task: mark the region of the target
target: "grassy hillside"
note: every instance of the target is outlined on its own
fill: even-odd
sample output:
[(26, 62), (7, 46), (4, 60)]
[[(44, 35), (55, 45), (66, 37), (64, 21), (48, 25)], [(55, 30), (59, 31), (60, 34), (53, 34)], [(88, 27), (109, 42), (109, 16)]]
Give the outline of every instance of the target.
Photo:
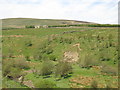
[(3, 26), (3, 28), (23, 28), (27, 25), (55, 25), (70, 24), (82, 24), (80, 23), (85, 24), (89, 24), (90, 22), (79, 21), (71, 20), (64, 20), (50, 19), (40, 19), (26, 18), (7, 18), (9, 19), (4, 19), (2, 20)]
[[(3, 45), (3, 85), (4, 88), (29, 88), (33, 87), (38, 88), (117, 88), (118, 86), (118, 36), (118, 32), (117, 28), (109, 27), (103, 28), (87, 27), (85, 28), (51, 28), (29, 29), (25, 29), (5, 30), (4, 29), (2, 38), (3, 37), (1, 41)], [(20, 81), (19, 79), (20, 77), (24, 78)]]

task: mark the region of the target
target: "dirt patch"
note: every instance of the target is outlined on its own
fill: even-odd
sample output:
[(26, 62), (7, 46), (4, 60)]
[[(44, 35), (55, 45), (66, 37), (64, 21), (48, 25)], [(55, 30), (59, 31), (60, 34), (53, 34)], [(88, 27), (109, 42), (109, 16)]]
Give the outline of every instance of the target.
[(77, 47), (77, 48), (80, 52), (82, 49), (80, 47), (80, 43), (76, 43), (78, 44), (74, 44), (73, 47)]
[[(95, 79), (97, 82), (98, 86), (96, 87), (101, 88), (106, 88), (106, 83), (101, 82), (101, 80), (100, 76), (80, 76), (82, 75), (78, 76), (74, 78), (70, 79), (71, 85), (70, 83), (71, 88), (77, 88), (75, 87), (79, 88), (83, 88), (87, 86), (91, 86), (91, 84)], [(107, 82), (111, 82), (112, 88), (118, 88), (117, 80), (115, 83), (115, 81), (107, 80), (106, 78)], [(115, 78), (117, 78), (116, 76)]]
[(80, 84), (84, 87), (85, 86), (90, 86), (91, 82), (95, 79), (92, 77), (80, 76), (79, 77), (69, 80), (74, 83)]
[(0, 35), (0, 37), (26, 37), (23, 35)]
[(23, 72), (29, 73), (33, 73), (33, 70), (27, 70)]
[(31, 80), (27, 80), (29, 81), (25, 81), (22, 83), (30, 88), (34, 88), (34, 86)]
[(69, 51), (67, 52), (65, 52), (64, 55), (64, 61), (69, 62), (74, 62), (78, 61), (79, 57), (79, 54), (77, 52), (73, 52)]

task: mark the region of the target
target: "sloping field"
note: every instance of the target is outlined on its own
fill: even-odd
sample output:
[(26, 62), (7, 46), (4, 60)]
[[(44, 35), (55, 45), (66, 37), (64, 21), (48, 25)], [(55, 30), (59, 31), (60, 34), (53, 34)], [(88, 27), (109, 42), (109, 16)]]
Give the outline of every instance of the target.
[(27, 25), (55, 25), (70, 24), (90, 24), (90, 22), (78, 21), (72, 20), (68, 20), (54, 19), (40, 19), (26, 18), (7, 18), (9, 19), (4, 19), (2, 20), (3, 26), (3, 28), (23, 28)]
[(1, 42), (2, 42), (3, 54), (3, 87), (6, 88), (30, 88), (31, 86), (37, 88), (117, 88), (118, 86), (118, 36), (118, 32), (117, 28), (109, 27), (105, 28), (90, 28), (88, 27), (84, 28), (80, 27), (82, 28), (55, 28), (25, 29), (3, 30), (3, 34)]

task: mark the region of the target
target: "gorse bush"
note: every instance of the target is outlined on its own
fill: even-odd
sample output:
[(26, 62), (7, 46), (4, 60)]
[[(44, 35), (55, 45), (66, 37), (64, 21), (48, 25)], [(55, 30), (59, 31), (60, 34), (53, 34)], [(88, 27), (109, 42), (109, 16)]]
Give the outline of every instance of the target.
[(27, 61), (30, 61), (30, 56), (26, 55), (25, 58)]
[(91, 83), (91, 86), (93, 89), (98, 88), (98, 82), (95, 80), (94, 79)]
[(53, 47), (49, 45), (48, 44), (47, 42), (43, 42), (42, 44), (35, 49), (34, 54), (33, 56), (35, 60), (42, 60), (43, 59), (44, 61), (45, 55), (47, 59), (49, 56), (50, 55), (53, 53)]
[(25, 58), (24, 57), (22, 58), (18, 58), (14, 59), (14, 65), (15, 67), (19, 67), (21, 69), (29, 69), (29, 67), (28, 63), (27, 63)]
[(106, 74), (115, 76), (118, 75), (118, 69), (114, 67), (109, 66), (104, 64), (101, 70), (102, 73), (106, 73)]
[(56, 88), (57, 87), (55, 82), (53, 81), (47, 80), (43, 79), (45, 80), (39, 80), (36, 82), (34, 83), (36, 84), (34, 84), (36, 88)]
[(99, 54), (100, 57), (100, 61), (107, 61), (111, 60), (111, 58), (109, 50), (103, 50), (105, 51), (101, 51)]
[(59, 62), (55, 68), (55, 75), (58, 76), (63, 77), (67, 75), (72, 72), (72, 67), (70, 63), (62, 61), (59, 61)]
[(92, 66), (100, 64), (99, 63), (96, 59), (98, 58), (96, 58), (91, 54), (84, 54), (84, 55), (82, 59), (82, 60), (79, 61), (80, 64), (79, 65), (84, 68), (90, 68)]
[(13, 59), (15, 60), (9, 59), (11, 60), (3, 60), (3, 69), (2, 67), (3, 73), (3, 77), (9, 77), (7, 78), (12, 77), (10, 78), (14, 79), (24, 74), (22, 72), (21, 73), (22, 69), (26, 69), (29, 68), (28, 64), (26, 63), (27, 62), (21, 59)]
[(42, 55), (44, 54), (40, 53), (42, 52), (36, 51), (33, 56), (35, 58), (33, 59), (37, 61), (42, 59)]
[(60, 37), (59, 40), (59, 42), (65, 44), (66, 43), (67, 44), (71, 44), (73, 42), (73, 38), (65, 37), (66, 38)]
[(57, 59), (58, 58), (54, 55), (49, 55), (49, 59), (53, 61), (56, 61)]
[(33, 25), (28, 25), (30, 26), (25, 26), (25, 28), (35, 28), (35, 26)]
[(11, 69), (12, 66), (13, 68), (14, 62), (13, 60), (9, 61), (11, 60), (3, 60), (2, 65), (3, 65), (2, 69), (3, 73), (2, 73), (5, 78), (9, 73), (10, 73)]
[(21, 69), (19, 68), (11, 67), (11, 70), (9, 74), (8, 75), (8, 76), (13, 78), (13, 79), (17, 78), (22, 75)]
[(27, 46), (28, 47), (33, 45), (31, 41), (29, 40), (27, 41), (25, 41), (25, 46)]
[(35, 72), (36, 74), (44, 76), (44, 75), (48, 75), (52, 74), (54, 66), (53, 62), (49, 60), (45, 60), (41, 63), (43, 64), (39, 64), (41, 65), (35, 67)]
[(9, 78), (4, 78), (2, 81), (2, 88), (25, 88), (27, 87), (23, 85), (18, 82), (17, 82), (13, 80), (7, 79)]
[(13, 58), (11, 57), (15, 54), (14, 53), (13, 49), (9, 48), (7, 56), (10, 58)]
[(54, 67), (53, 63), (49, 60), (44, 60), (46, 61), (43, 61), (40, 73), (42, 74), (40, 75), (48, 75), (52, 73)]

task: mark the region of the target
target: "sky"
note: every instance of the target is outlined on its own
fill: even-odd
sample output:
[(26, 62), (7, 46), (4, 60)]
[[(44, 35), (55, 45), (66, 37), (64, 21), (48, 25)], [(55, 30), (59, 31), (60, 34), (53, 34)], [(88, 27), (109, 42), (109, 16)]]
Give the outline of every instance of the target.
[(119, 0), (0, 0), (0, 19), (7, 18), (31, 18), (48, 19), (61, 19), (74, 20), (85, 21), (98, 23), (105, 24), (117, 24), (118, 22), (118, 4)]

